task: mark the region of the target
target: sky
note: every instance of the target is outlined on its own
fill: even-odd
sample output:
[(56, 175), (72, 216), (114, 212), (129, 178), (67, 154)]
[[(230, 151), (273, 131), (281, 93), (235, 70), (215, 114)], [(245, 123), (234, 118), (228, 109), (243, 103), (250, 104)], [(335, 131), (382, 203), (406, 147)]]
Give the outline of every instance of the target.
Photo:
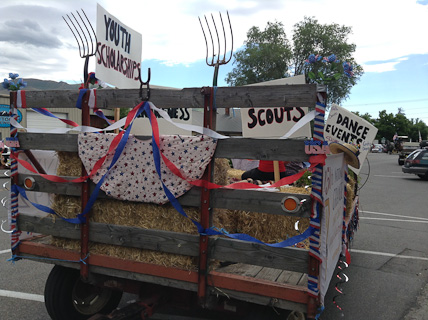
[[(10, 72), (19, 73), (21, 77), (78, 83), (82, 81), (83, 61), (80, 57), (76, 41), (62, 17), (72, 12), (83, 9), (95, 28), (97, 3), (122, 22), (142, 35), (142, 70), (151, 69), (151, 84), (178, 88), (211, 86), (214, 68), (205, 64), (206, 51), (205, 42), (198, 18), (214, 14), (217, 24), (220, 11), (227, 27), (226, 11), (229, 12), (233, 33), (233, 52), (243, 47), (248, 30), (254, 26), (264, 30), (268, 22), (282, 21), (287, 37), (291, 40), (293, 26), (307, 17), (314, 17), (322, 24), (335, 23), (352, 27), (352, 33), (348, 41), (356, 44), (355, 59), (363, 68), (365, 73), (351, 91), (349, 98), (341, 105), (351, 111), (357, 111), (361, 114), (369, 113), (375, 119), (383, 109), (395, 115), (400, 107), (408, 119), (421, 119), (428, 125), (428, 42), (425, 35), (428, 28), (428, 0), (314, 0), (159, 0), (153, 1), (71, 0), (13, 0), (0, 2), (0, 79), (7, 78)], [(233, 57), (230, 63), (219, 68), (218, 86), (228, 86), (224, 80), (233, 67)], [(95, 72), (95, 58), (91, 58), (89, 70)]]

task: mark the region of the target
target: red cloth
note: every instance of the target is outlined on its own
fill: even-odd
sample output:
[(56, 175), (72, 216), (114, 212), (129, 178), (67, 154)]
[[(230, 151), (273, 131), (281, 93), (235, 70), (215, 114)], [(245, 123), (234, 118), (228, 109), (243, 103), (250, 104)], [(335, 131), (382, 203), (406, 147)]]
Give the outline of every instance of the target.
[[(273, 161), (269, 161), (261, 160), (260, 159), (258, 168), (260, 171), (267, 172), (274, 172), (274, 168)], [(285, 172), (286, 170), (284, 161), (278, 161), (279, 163), (279, 171), (281, 172)]]

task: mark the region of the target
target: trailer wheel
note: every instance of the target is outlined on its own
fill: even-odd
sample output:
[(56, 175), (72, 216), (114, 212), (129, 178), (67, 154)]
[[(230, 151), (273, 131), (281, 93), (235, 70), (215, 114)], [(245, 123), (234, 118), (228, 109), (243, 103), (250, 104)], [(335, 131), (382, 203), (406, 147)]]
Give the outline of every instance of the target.
[(118, 306), (122, 296), (122, 292), (95, 286), (81, 281), (80, 274), (78, 270), (63, 267), (56, 265), (52, 269), (46, 282), (44, 295), (46, 308), (50, 316), (54, 320), (82, 320), (87, 319), (98, 313), (109, 313)]
[(418, 177), (422, 179), (423, 180), (428, 180), (428, 172), (424, 174), (418, 174)]

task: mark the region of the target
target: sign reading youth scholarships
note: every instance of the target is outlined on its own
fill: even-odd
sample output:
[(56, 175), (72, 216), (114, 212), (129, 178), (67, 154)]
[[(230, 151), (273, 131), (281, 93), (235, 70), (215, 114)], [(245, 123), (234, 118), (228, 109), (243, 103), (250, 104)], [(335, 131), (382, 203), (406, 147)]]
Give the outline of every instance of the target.
[(97, 42), (96, 65), (96, 77), (101, 80), (118, 88), (139, 88), (139, 72), (141, 63), (142, 37), (139, 33), (125, 25), (120, 21), (109, 13), (102, 7), (98, 3), (97, 8), (97, 26), (96, 31), (98, 43)]
[[(361, 168), (375, 138), (377, 133), (378, 129), (365, 120), (361, 118), (349, 111), (335, 104), (332, 104), (324, 131), (324, 138), (329, 144), (333, 142), (354, 144), (358, 144), (360, 149), (358, 157), (360, 162), (360, 168)], [(351, 166), (350, 167), (353, 171), (358, 174), (360, 170)]]
[[(308, 113), (308, 107), (302, 107), (284, 106), (286, 107), (266, 108), (241, 108), (242, 130), (243, 137), (281, 137), (287, 133), (300, 119)], [(305, 84), (305, 77), (301, 75), (293, 77), (269, 81), (262, 83), (252, 84), (247, 86), (282, 85)], [(310, 137), (311, 135), (310, 122), (295, 131), (290, 137)]]

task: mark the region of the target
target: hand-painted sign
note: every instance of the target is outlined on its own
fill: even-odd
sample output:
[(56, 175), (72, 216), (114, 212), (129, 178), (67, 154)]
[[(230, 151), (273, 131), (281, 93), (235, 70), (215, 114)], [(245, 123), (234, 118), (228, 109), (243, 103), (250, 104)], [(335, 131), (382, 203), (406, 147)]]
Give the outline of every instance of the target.
[(344, 176), (345, 170), (345, 165), (343, 153), (327, 157), (323, 169), (323, 181), (322, 185), (323, 207), (323, 212), (321, 220), (321, 233), (320, 237), (321, 243), (320, 250), (322, 261), (320, 268), (320, 285), (321, 303), (323, 301), (340, 255), (342, 248), (342, 229), (344, 217), (345, 178)]
[[(324, 133), (324, 138), (329, 144), (332, 142), (346, 143), (359, 145), (359, 153), (358, 157), (361, 165), (363, 164), (368, 152), (369, 152), (373, 141), (377, 133), (378, 129), (365, 120), (361, 118), (349, 111), (335, 104), (333, 104), (330, 110), (328, 118), (326, 122)], [(358, 174), (360, 170), (355, 168), (351, 167), (354, 172)]]
[[(9, 114), (10, 110), (10, 105), (0, 104), (0, 127), (6, 128), (10, 127), (10, 118)], [(18, 116), (17, 122), (20, 123), (22, 120), (22, 114), (20, 110), (18, 109), (17, 108)]]
[(98, 3), (97, 8), (97, 26), (96, 30), (98, 43), (97, 42), (96, 65), (96, 77), (101, 80), (107, 83), (115, 86), (119, 88), (138, 88), (140, 84), (139, 79), (139, 72), (141, 63), (142, 35), (127, 26), (110, 14), (102, 7)]
[[(172, 121), (175, 123), (192, 125), (192, 110), (188, 108), (167, 108), (169, 109), (164, 109), (168, 114)], [(164, 135), (169, 134), (192, 135), (192, 131), (179, 128), (175, 126), (166, 120), (161, 117), (156, 111), (155, 113), (159, 128), (159, 133)], [(152, 135), (152, 130), (151, 125), (149, 120), (144, 113), (134, 120), (134, 123), (130, 133), (137, 135)]]
[[(295, 107), (291, 106), (283, 106), (285, 107), (269, 108), (241, 108), (242, 128), (242, 133), (244, 137), (281, 137), (287, 133), (300, 119), (308, 113), (308, 108)], [(264, 83), (253, 84), (250, 86), (259, 85), (264, 85), (305, 84), (305, 80), (304, 76), (298, 76), (271, 81)], [(291, 137), (311, 137), (310, 123), (308, 123), (291, 135)]]

